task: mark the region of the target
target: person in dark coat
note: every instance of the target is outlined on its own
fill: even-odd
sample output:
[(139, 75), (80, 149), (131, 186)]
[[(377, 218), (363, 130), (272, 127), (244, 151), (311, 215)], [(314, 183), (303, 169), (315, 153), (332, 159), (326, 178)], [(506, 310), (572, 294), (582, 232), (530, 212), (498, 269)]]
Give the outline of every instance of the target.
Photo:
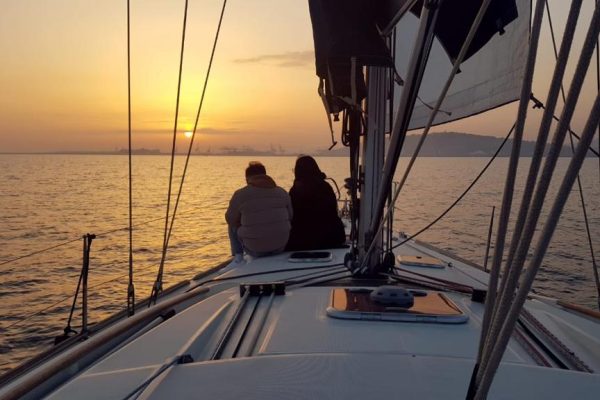
[(314, 158), (307, 156), (300, 156), (297, 160), (294, 168), (295, 178), (294, 183), (289, 193), (291, 198), (293, 211), (292, 226), (288, 243), (286, 249), (291, 251), (306, 250), (313, 250), (340, 247), (344, 245), (346, 241), (344, 226), (338, 215), (337, 200), (332, 188), (325, 180), (326, 176), (319, 168)]

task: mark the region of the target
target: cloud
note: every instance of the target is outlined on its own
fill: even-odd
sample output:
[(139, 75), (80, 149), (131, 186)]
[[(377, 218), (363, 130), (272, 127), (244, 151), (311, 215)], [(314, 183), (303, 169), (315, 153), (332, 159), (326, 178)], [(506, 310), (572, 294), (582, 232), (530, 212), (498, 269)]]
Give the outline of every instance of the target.
[(245, 64), (265, 64), (274, 65), (280, 67), (303, 67), (311, 65), (314, 63), (314, 51), (310, 50), (289, 52), (275, 54), (267, 54), (259, 55), (255, 57), (238, 59), (233, 60), (234, 63)]

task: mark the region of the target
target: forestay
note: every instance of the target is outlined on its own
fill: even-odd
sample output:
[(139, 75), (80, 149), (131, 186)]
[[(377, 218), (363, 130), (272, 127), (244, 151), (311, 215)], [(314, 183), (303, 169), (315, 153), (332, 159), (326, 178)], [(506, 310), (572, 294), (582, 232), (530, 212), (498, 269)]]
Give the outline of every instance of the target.
[[(444, 123), (474, 115), (500, 106), (518, 99), (523, 76), (527, 51), (530, 16), (530, 0), (516, 0), (518, 17), (503, 27), (504, 33), (493, 35), (487, 44), (461, 64), (460, 72), (455, 78), (438, 114), (434, 120), (434, 124)], [(437, 38), (434, 42), (419, 94), (420, 100), (415, 106), (410, 125), (410, 130), (424, 127), (442, 88), (452, 69), (452, 57)], [(406, 75), (411, 53), (418, 30), (419, 20), (413, 13), (408, 13), (396, 24), (395, 62), (397, 71), (403, 79)], [(394, 103), (398, 104), (402, 91), (402, 86), (395, 84)]]

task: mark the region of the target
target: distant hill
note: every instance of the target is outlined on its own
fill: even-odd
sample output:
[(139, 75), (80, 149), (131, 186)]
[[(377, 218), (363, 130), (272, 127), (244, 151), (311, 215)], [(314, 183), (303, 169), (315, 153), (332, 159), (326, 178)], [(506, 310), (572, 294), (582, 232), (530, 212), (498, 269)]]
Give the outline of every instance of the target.
[[(503, 138), (455, 132), (443, 132), (441, 133), (431, 133), (427, 138), (420, 152), (420, 156), (425, 157), (488, 157), (493, 155), (500, 145)], [(409, 157), (413, 154), (421, 135), (407, 135), (401, 156), (404, 157)], [(326, 156), (348, 156), (348, 148), (337, 147), (330, 152), (326, 150), (317, 152), (317, 155)], [(523, 141), (521, 148), (521, 156), (526, 157), (532, 156), (535, 145), (534, 141)], [(509, 157), (512, 145), (512, 139), (509, 139), (498, 156), (503, 157)], [(564, 146), (560, 156), (562, 157), (571, 155), (570, 147)], [(588, 155), (593, 155), (589, 151)]]

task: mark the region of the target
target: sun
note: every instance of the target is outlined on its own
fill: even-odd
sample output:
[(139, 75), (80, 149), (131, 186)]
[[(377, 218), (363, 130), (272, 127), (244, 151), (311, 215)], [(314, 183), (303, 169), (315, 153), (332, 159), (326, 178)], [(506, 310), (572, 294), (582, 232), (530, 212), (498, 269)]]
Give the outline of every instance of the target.
[(184, 135), (187, 138), (191, 138), (193, 136), (193, 132), (191, 131), (186, 131), (185, 130)]

